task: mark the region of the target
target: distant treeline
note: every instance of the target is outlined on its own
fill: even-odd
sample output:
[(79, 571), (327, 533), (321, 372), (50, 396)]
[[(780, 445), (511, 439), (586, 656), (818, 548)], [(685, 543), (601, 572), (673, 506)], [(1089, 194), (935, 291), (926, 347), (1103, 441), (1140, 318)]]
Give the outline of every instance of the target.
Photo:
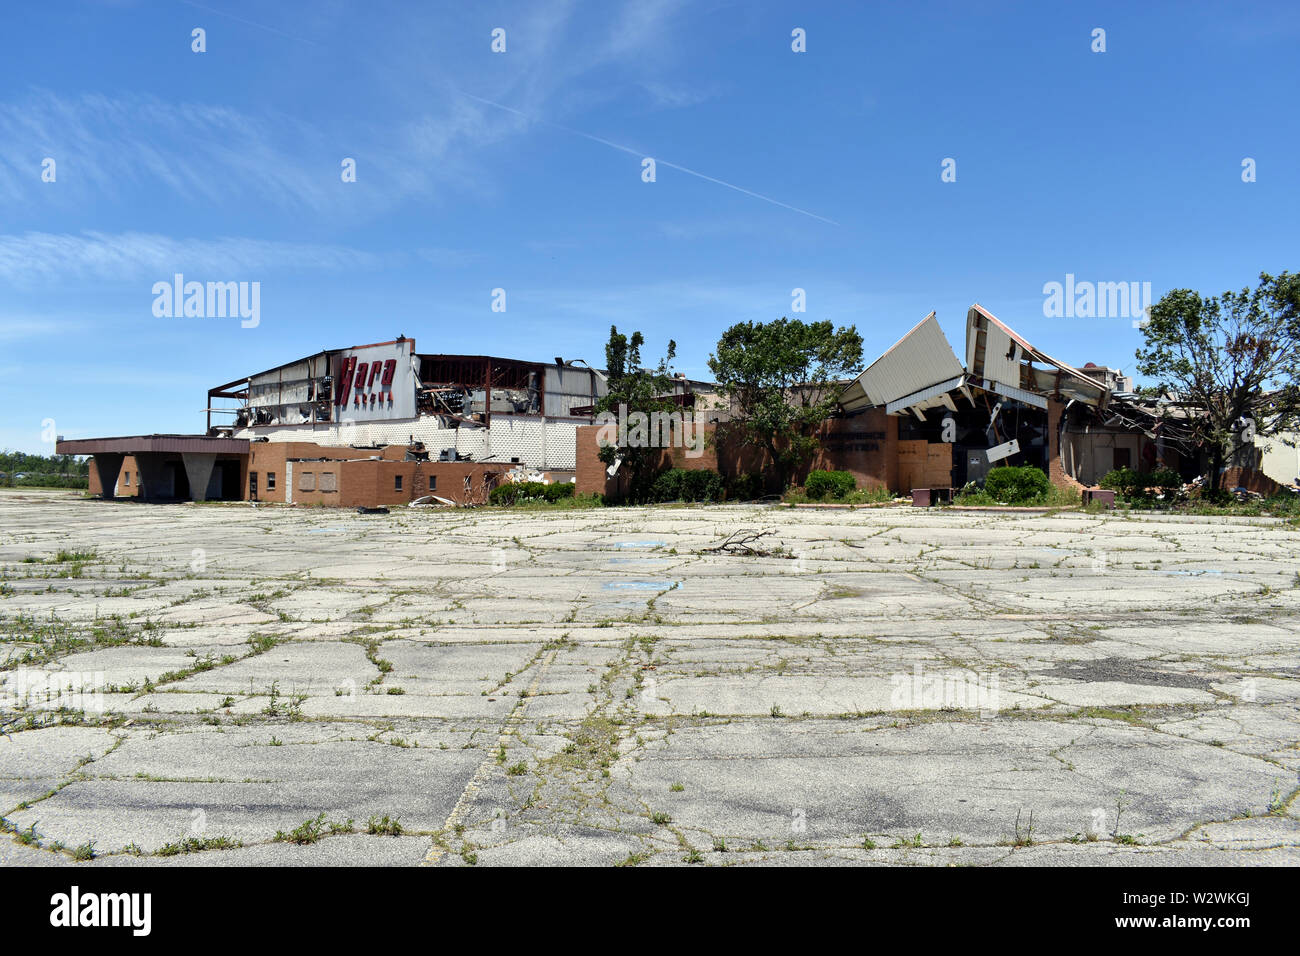
[(0, 454), (0, 486), (17, 487), (88, 488), (89, 459), (72, 455), (42, 456), (7, 450)]

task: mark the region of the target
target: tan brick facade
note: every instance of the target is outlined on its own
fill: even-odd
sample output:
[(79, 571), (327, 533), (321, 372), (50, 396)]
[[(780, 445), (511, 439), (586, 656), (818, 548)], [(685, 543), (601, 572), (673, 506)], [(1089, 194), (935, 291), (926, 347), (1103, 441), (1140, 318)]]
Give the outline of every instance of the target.
[[(500, 463), (417, 461), (405, 461), (406, 447), (398, 444), (375, 450), (319, 446), (312, 443), (257, 443), (250, 448), (251, 470), (257, 477), (257, 500), (311, 506), (369, 507), (405, 504), (430, 494), (461, 503), (486, 504), (491, 489), (512, 466)], [(269, 487), (272, 474), (275, 487)]]
[[(879, 409), (871, 409), (859, 415), (827, 421), (819, 432), (820, 447), (807, 469), (795, 478), (800, 481), (810, 469), (844, 470), (853, 474), (860, 488), (896, 487), (899, 479), (898, 421)], [(717, 470), (730, 478), (750, 473), (771, 474), (770, 456), (765, 450), (742, 442), (735, 427), (706, 425), (705, 451), (697, 457), (688, 457), (684, 448), (663, 449), (658, 467)], [(598, 456), (600, 425), (579, 427), (576, 440), (577, 494), (619, 494), (626, 490), (618, 479), (608, 480)], [(943, 446), (948, 456), (948, 469), (951, 465), (951, 447)], [(950, 479), (945, 472), (942, 483), (945, 487)]]
[[(950, 487), (953, 480), (954, 446), (948, 443), (898, 440), (898, 418), (873, 408), (857, 416), (827, 421), (820, 434), (821, 447), (809, 468), (849, 471), (862, 488), (884, 487), (905, 494), (915, 487)], [(700, 457), (687, 458), (683, 448), (665, 449), (659, 462), (660, 468), (715, 469), (729, 477), (756, 471), (770, 473), (770, 460), (765, 451), (725, 437), (724, 426), (706, 426), (706, 449)], [(597, 439), (601, 427), (589, 426), (577, 429), (577, 493), (618, 494), (626, 490), (621, 483), (606, 480), (604, 465), (599, 461)], [(1048, 400), (1049, 480), (1061, 487), (1080, 489), (1085, 487), (1066, 473), (1060, 455), (1060, 425), (1064, 405), (1058, 400)], [(801, 481), (806, 473), (794, 477)]]
[[(309, 442), (260, 442), (251, 444), (249, 454), (238, 459), (238, 485), (232, 469), (224, 498), (248, 501), (255, 491), (257, 501), (312, 506), (367, 507), (406, 504), (429, 493), (460, 503), (486, 504), (490, 491), (513, 466), (505, 463), (406, 461), (407, 447), (400, 444), (371, 449), (317, 445)], [(140, 465), (132, 455), (124, 457), (117, 479), (118, 497), (141, 497)], [(153, 466), (167, 471), (183, 467), (180, 455), (161, 455)], [(97, 467), (90, 468), (89, 494), (101, 495), (103, 491)], [(174, 493), (178, 490), (174, 482), (169, 486)], [(294, 482), (291, 496), (288, 482)]]

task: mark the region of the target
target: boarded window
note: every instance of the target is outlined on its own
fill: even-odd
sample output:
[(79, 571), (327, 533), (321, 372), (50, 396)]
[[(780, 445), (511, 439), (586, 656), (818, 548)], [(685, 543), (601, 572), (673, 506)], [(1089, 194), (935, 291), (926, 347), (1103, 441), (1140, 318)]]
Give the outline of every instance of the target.
[(337, 486), (335, 473), (331, 472), (325, 472), (321, 474), (320, 487), (320, 492), (337, 492)]
[(299, 476), (299, 491), (315, 491), (316, 486), (314, 473), (304, 472)]

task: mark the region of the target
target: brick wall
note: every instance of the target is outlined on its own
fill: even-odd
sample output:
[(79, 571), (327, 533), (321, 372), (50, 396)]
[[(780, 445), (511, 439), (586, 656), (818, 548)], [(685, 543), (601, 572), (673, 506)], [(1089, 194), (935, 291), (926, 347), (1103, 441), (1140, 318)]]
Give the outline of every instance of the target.
[[(851, 472), (861, 488), (895, 487), (898, 479), (898, 459), (897, 419), (887, 415), (880, 409), (871, 409), (859, 415), (827, 421), (818, 434), (821, 446), (808, 467), (792, 478), (800, 483), (811, 469), (843, 470)], [(688, 457), (684, 448), (663, 449), (659, 459), (659, 468), (676, 467), (695, 470), (718, 470), (728, 477), (755, 472), (771, 475), (770, 455), (762, 448), (744, 443), (736, 427), (707, 425), (705, 448), (699, 457)], [(598, 456), (600, 425), (578, 427), (576, 440), (577, 494), (620, 494), (626, 490), (626, 482), (621, 475), (610, 481)]]
[(1065, 470), (1062, 458), (1060, 444), (1061, 422), (1064, 406), (1063, 402), (1048, 398), (1048, 426), (1047, 430), (1048, 452), (1048, 475), (1051, 483), (1060, 487), (1081, 490), (1087, 487), (1068, 474)]
[[(138, 463), (133, 456), (124, 456), (117, 480), (117, 497), (140, 497), (140, 471)], [(90, 468), (88, 493), (92, 495), (101, 495), (103, 491), (96, 467)], [(129, 485), (125, 483), (129, 474)]]
[[(296, 458), (323, 458), (336, 460), (376, 454), (380, 452), (333, 446), (322, 446), (309, 442), (256, 442), (250, 444), (249, 462), (243, 477), (242, 498), (249, 499), (249, 483), (248, 472), (257, 472), (257, 496), (259, 501), (282, 503), (286, 501), (286, 461)], [(275, 476), (275, 488), (268, 488), (268, 474)], [(298, 493), (295, 488), (294, 500), (298, 501)]]
[[(850, 471), (862, 488), (885, 487), (904, 494), (914, 487), (948, 487), (952, 482), (953, 446), (947, 443), (898, 440), (898, 420), (879, 409), (871, 409), (855, 417), (827, 421), (820, 434), (822, 445), (808, 468)], [(703, 456), (688, 459), (683, 449), (664, 450), (659, 462), (660, 468), (716, 469), (729, 476), (757, 471), (771, 472), (768, 453), (726, 435), (726, 426), (706, 426), (708, 441)], [(625, 490), (625, 482), (605, 479), (604, 465), (599, 461), (597, 439), (599, 426), (585, 426), (577, 429), (577, 493), (615, 494)], [(1065, 472), (1061, 459), (1059, 439), (1063, 402), (1048, 400), (1049, 479), (1059, 487), (1085, 488)], [(793, 477), (797, 483), (806, 477), (806, 471)]]
[[(293, 504), (308, 506), (369, 507), (403, 505), (429, 494), (466, 504), (486, 504), (491, 487), (500, 482), (510, 466), (496, 463), (458, 462), (419, 462), (382, 458), (378, 460), (293, 460)], [(284, 502), (283, 478), (277, 484), (275, 501)], [(311, 490), (304, 490), (304, 478), (309, 475)], [(334, 491), (324, 487), (332, 482)]]
[(1234, 467), (1226, 468), (1223, 474), (1220, 486), (1223, 490), (1232, 491), (1238, 487), (1242, 487), (1265, 497), (1270, 497), (1283, 491), (1281, 485), (1263, 473), (1253, 468)]
[[(807, 469), (844, 470), (853, 474), (860, 488), (897, 488), (899, 482), (898, 453), (898, 418), (886, 415), (882, 409), (871, 409), (852, 417), (827, 421), (820, 433), (821, 447)], [(801, 482), (806, 476), (806, 471), (795, 477)]]
[[(294, 504), (348, 507), (402, 505), (431, 493), (461, 503), (485, 503), (490, 489), (513, 466), (494, 462), (406, 462), (406, 445), (395, 445), (373, 450), (319, 445), (310, 442), (252, 443), (249, 456), (241, 456), (240, 495), (244, 501), (250, 497), (250, 472), (256, 473), (258, 501), (284, 504), (286, 500), (289, 461), (293, 463)], [(118, 475), (119, 497), (140, 496), (139, 467), (134, 457), (126, 456)], [(90, 468), (89, 493), (96, 495), (103, 493), (96, 468)], [(300, 490), (301, 475), (311, 474), (312, 491)], [(326, 474), (332, 475), (333, 491), (323, 490)], [(274, 487), (268, 487), (268, 475), (274, 475)], [(166, 461), (180, 461), (180, 456), (167, 456)], [(465, 478), (471, 479), (467, 491)], [(124, 482), (129, 472), (130, 484)]]
[[(118, 476), (118, 481), (117, 485), (118, 497), (127, 497), (138, 496), (140, 487), (139, 478), (139, 466), (133, 457), (128, 455), (124, 457)], [(93, 464), (89, 471), (89, 479), (88, 494), (95, 496), (103, 495), (103, 489), (99, 477), (97, 468)], [(123, 484), (128, 473), (130, 477), (130, 485)]]

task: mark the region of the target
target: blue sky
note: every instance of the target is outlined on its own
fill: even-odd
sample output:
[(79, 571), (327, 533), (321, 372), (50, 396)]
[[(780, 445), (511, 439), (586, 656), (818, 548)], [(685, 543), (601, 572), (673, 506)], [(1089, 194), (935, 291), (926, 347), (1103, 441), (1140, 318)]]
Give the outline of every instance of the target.
[[(1043, 285), (1072, 273), (1081, 281), (1150, 281), (1155, 298), (1175, 286), (1215, 293), (1300, 264), (1300, 135), (1293, 117), (1300, 76), (1300, 9), (1293, 4), (809, 3), (616, 0), (588, 3), (246, 2), (242, 0), (63, 0), (5, 6), (0, 60), (0, 446), (44, 453), (43, 420), (68, 437), (201, 430), (206, 388), (323, 349), (414, 335), (421, 351), (601, 360), (610, 324), (644, 330), (651, 359), (674, 337), (680, 371), (706, 378), (708, 352), (730, 323), (791, 315), (791, 289), (806, 289), (808, 318), (857, 325), (871, 360), (932, 308), (960, 352), (967, 306), (976, 301), (1058, 358), (1131, 368), (1140, 336), (1128, 318), (1045, 318)], [(261, 282), (261, 320), (154, 317), (152, 285), (179, 272), (188, 280)], [(658, 160), (656, 182), (642, 182), (642, 156)], [(357, 160), (357, 182), (341, 182), (343, 158)], [(506, 289), (506, 313), (492, 312), (492, 289)], [(191, 51), (193, 28), (206, 30), (206, 53)], [(493, 29), (506, 30), (506, 53), (491, 52)], [(792, 29), (805, 29), (807, 52), (792, 52)], [(1256, 160), (1257, 182), (1242, 182), (1243, 158)], [(941, 182), (943, 159), (956, 160), (956, 182)], [(1106, 52), (1092, 52), (1094, 28), (1105, 29)], [(44, 158), (55, 159), (55, 182), (41, 181)]]

